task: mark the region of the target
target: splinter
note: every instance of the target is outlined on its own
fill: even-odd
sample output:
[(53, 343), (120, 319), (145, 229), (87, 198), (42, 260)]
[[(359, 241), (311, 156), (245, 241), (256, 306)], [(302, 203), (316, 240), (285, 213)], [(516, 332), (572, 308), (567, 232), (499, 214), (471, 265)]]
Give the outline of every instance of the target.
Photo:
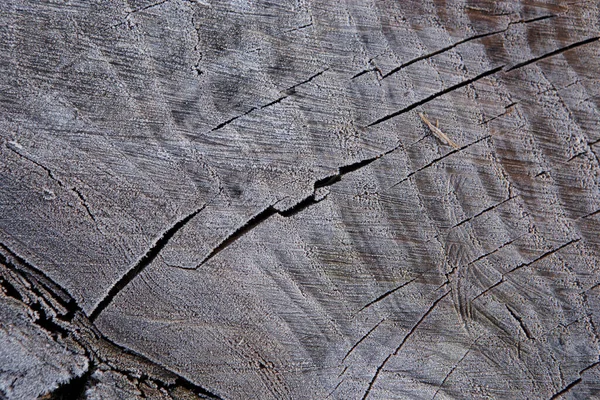
[(423, 113), (418, 113), (423, 122), (427, 125), (433, 134), (441, 141), (445, 144), (449, 145), (455, 149), (459, 149), (461, 147), (453, 141), (444, 133), (439, 129), (437, 121), (436, 125), (432, 124), (426, 117)]

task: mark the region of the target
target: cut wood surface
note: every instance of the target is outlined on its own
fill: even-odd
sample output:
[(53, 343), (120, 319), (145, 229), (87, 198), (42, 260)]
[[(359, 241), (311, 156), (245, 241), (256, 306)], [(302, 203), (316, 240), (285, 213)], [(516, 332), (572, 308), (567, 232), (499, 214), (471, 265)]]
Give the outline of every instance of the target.
[(598, 1), (457, 1), (307, 0), (265, 1), (159, 0), (4, 0), (0, 8), (0, 399), (167, 399), (208, 398), (237, 399), (511, 399), (600, 398), (600, 20)]

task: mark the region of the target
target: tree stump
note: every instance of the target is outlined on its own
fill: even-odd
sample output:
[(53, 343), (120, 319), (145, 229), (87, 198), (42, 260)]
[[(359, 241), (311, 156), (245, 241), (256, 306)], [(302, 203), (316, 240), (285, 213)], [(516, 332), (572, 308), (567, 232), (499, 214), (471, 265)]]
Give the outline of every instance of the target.
[(218, 398), (227, 399), (412, 399), (482, 398), (515, 399), (593, 398), (600, 395), (599, 331), (600, 305), (600, 33), (600, 5), (595, 1), (349, 1), (69, 0), (5, 0), (0, 6), (1, 77), (0, 117), (0, 399)]

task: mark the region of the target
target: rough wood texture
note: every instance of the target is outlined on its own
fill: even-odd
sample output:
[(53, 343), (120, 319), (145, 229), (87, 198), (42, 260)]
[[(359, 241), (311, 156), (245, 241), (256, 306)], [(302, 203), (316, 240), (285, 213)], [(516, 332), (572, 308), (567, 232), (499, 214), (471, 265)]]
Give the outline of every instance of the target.
[[(0, 350), (0, 398), (148, 398), (301, 399), (590, 398), (600, 395), (598, 319), (600, 315), (600, 78), (600, 7), (596, 1), (341, 1), (64, 0), (4, 0), (0, 5)], [(443, 143), (434, 127), (458, 144), (458, 149)]]

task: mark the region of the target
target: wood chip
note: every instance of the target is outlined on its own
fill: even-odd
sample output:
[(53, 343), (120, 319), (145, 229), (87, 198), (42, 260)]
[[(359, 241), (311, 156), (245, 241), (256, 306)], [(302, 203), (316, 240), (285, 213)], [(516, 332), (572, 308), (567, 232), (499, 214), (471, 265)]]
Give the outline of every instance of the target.
[(423, 113), (419, 113), (419, 115), (422, 120), (429, 128), (434, 135), (441, 141), (445, 144), (449, 145), (455, 149), (459, 149), (461, 147), (453, 141), (444, 133), (438, 128), (439, 124), (437, 120), (435, 125), (430, 122), (427, 118)]

